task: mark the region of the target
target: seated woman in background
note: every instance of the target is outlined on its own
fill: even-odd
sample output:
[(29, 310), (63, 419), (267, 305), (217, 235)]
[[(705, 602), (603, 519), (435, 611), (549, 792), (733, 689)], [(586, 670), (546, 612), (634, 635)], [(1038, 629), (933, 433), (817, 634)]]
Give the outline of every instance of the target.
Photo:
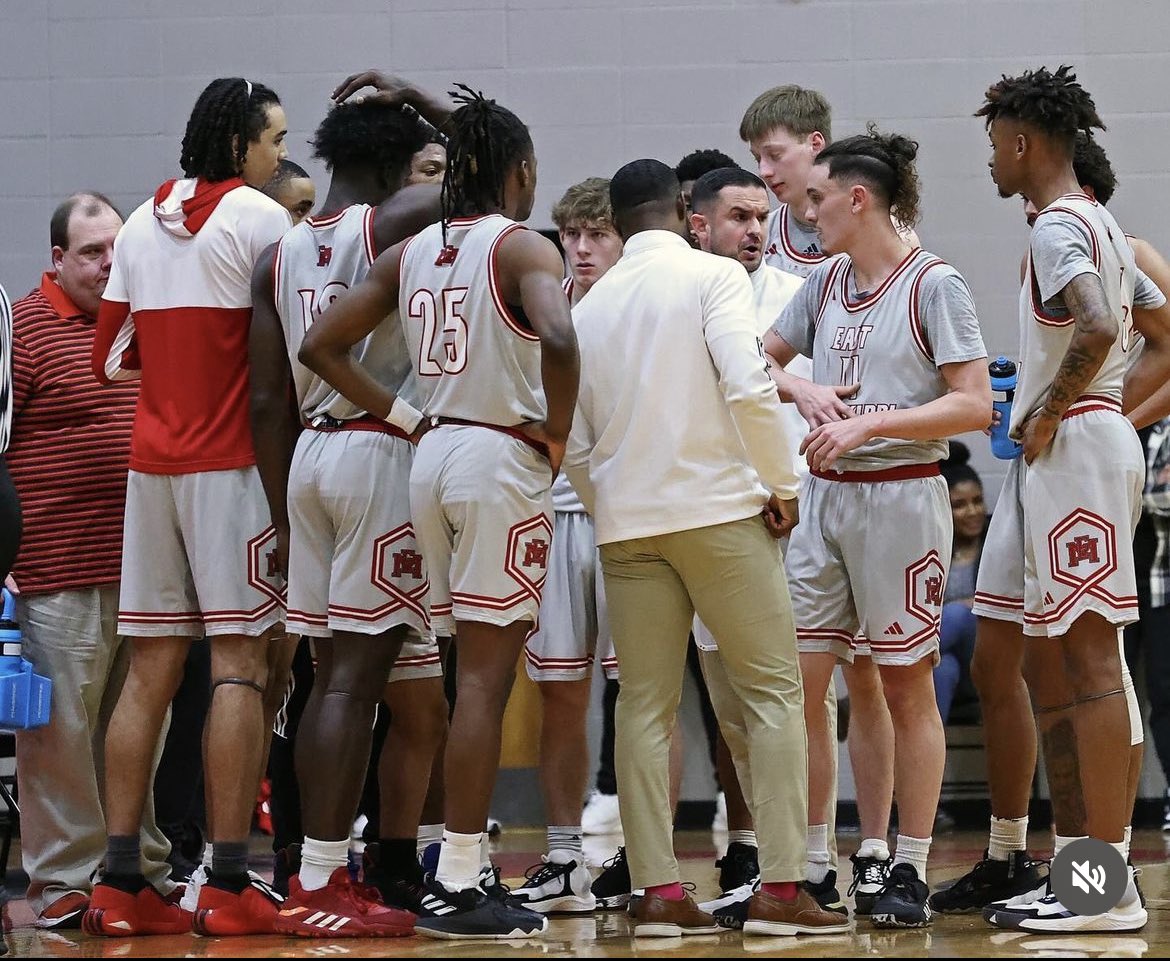
[(977, 573), (988, 520), (981, 478), (969, 464), (970, 451), (965, 444), (952, 440), (950, 444), (950, 456), (940, 464), (941, 472), (948, 483), (954, 530), (951, 562), (945, 590), (940, 630), (940, 661), (933, 671), (936, 699), (943, 722), (947, 721), (956, 690), (964, 679), (969, 680), (969, 670), (975, 642), (976, 620), (972, 608)]

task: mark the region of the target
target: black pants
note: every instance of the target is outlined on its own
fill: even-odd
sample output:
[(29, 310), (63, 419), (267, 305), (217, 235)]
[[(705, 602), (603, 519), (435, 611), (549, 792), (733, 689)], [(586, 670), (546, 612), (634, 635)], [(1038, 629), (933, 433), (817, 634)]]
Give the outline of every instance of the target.
[(0, 456), (0, 582), (7, 578), (15, 561), (21, 538), (22, 522), (19, 498), (8, 471), (3, 456)]

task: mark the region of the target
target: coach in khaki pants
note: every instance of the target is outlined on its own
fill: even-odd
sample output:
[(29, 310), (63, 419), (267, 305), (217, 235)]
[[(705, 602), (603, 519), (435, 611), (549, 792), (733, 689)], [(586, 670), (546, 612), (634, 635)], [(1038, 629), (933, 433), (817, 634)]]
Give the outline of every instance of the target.
[(757, 343), (750, 281), (740, 264), (689, 248), (678, 181), (669, 166), (644, 159), (619, 169), (610, 186), (614, 222), (626, 243), (623, 256), (573, 311), (583, 366), (578, 405), (564, 465), (595, 520), (622, 683), (616, 714), (619, 799), (632, 883), (647, 890), (635, 913), (636, 936), (710, 933), (719, 929), (681, 888), (668, 799), (668, 742), (681, 694), (688, 634), (696, 611), (713, 632), (746, 721), (763, 884), (752, 900), (744, 932), (774, 935), (847, 931), (840, 916), (823, 910), (799, 885), (805, 870), (807, 767), (801, 684), (787, 587), (774, 540), (797, 522), (796, 487), (783, 411)]

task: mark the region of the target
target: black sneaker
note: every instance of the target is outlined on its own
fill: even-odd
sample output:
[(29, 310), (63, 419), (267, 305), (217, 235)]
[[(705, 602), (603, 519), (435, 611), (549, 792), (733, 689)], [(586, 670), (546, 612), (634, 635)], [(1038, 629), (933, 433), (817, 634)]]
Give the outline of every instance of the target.
[(272, 887), (283, 897), (287, 898), (289, 894), (289, 879), (299, 872), (301, 864), (301, 845), (293, 842), (273, 855), (273, 874)]
[(494, 865), (482, 869), (479, 881), (479, 886), (490, 899), (508, 907), (517, 908), (525, 908), (524, 903), (513, 895), (509, 886), (501, 881), (501, 870)]
[(632, 887), (625, 847), (621, 846), (616, 855), (604, 863), (602, 873), (592, 882), (591, 891), (595, 898), (598, 910), (619, 909), (627, 905), (632, 895)]
[(906, 863), (898, 863), (891, 868), (886, 883), (871, 912), (871, 920), (876, 928), (915, 928), (929, 926), (932, 920), (928, 886), (920, 880), (914, 866)]
[(986, 849), (982, 858), (972, 870), (955, 881), (948, 887), (941, 889), (930, 896), (930, 904), (933, 910), (942, 913), (977, 913), (993, 902), (1005, 900), (1035, 889), (1044, 882), (1047, 875), (1047, 863), (1030, 859), (1025, 851), (1013, 851), (1008, 861), (993, 860)]
[(739, 889), (752, 882), (760, 876), (760, 871), (757, 847), (743, 842), (731, 842), (728, 846), (724, 857), (715, 861), (715, 865), (719, 870), (719, 889), (724, 893)]
[(875, 903), (883, 891), (889, 875), (892, 858), (882, 860), (872, 857), (863, 857), (853, 853), (851, 857), (853, 879), (846, 893), (855, 897), (855, 915), (862, 916), (871, 914)]
[(421, 900), (424, 913), (415, 924), (415, 930), (418, 934), (437, 939), (470, 939), (507, 940), (522, 939), (542, 935), (548, 928), (548, 919), (528, 909), (512, 907), (487, 895), (478, 887), (456, 892), (450, 891), (429, 876), (426, 880), (426, 892)]
[(372, 842), (366, 845), (362, 853), (362, 880), (366, 885), (374, 887), (378, 892), (383, 904), (418, 914), (423, 913), (421, 903), (425, 890), (423, 870), (417, 862), (413, 862), (413, 872), (408, 876), (393, 875), (386, 871), (380, 863), (380, 848), (378, 842)]
[(848, 917), (848, 908), (843, 902), (836, 886), (837, 874), (835, 870), (830, 870), (822, 882), (816, 883), (806, 880), (802, 882), (804, 888), (818, 903), (823, 909)]

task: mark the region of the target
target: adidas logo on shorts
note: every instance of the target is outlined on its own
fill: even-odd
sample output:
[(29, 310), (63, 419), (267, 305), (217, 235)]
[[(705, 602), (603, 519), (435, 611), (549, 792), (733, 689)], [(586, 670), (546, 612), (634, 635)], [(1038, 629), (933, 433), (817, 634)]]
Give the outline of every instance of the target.
[(903, 630), (899, 622), (894, 621), (884, 630), (884, 635), (889, 636), (900, 636), (903, 634)]

